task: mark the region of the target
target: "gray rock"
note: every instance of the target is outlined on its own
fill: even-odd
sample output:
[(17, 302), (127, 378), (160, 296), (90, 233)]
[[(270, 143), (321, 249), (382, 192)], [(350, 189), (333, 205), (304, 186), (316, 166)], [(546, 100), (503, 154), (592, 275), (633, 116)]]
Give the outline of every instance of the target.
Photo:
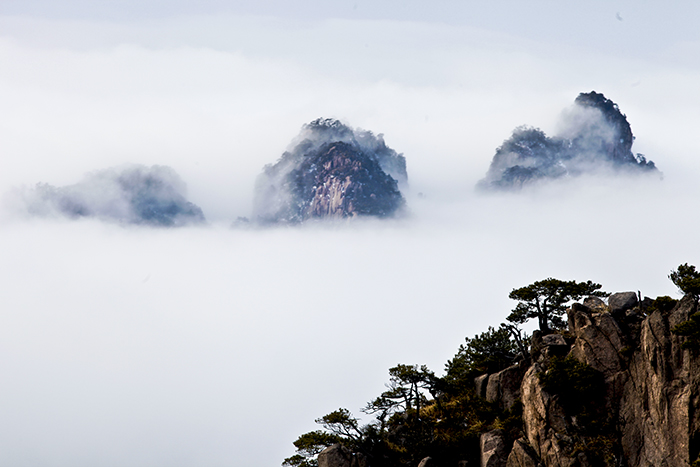
[(506, 434), (503, 430), (492, 430), (481, 435), (480, 439), (481, 461), (481, 467), (506, 467), (506, 464), (508, 456), (508, 450)]
[(369, 467), (366, 457), (360, 454), (355, 454), (347, 448), (339, 444), (336, 444), (323, 450), (318, 456), (318, 467)]
[(653, 303), (655, 301), (649, 297), (647, 297), (645, 296), (642, 301), (641, 306), (642, 310), (646, 311)]
[[(568, 311), (569, 331), (574, 339), (569, 355), (601, 372), (606, 385), (606, 409), (611, 421), (617, 424), (617, 441), (612, 449), (620, 455), (615, 464), (630, 467), (688, 467), (698, 456), (698, 441), (700, 437), (700, 361), (681, 347), (686, 338), (673, 334), (672, 329), (689, 318), (699, 308), (692, 297), (686, 296), (668, 313), (656, 311), (647, 317), (640, 313), (632, 320), (633, 308), (637, 306), (637, 295), (632, 292), (612, 295), (610, 302), (611, 313), (596, 311), (598, 305), (591, 299), (584, 304), (573, 304)], [(559, 396), (546, 392), (538, 376), (544, 371), (547, 356), (551, 349), (565, 346), (564, 336), (533, 334), (532, 348), (542, 356), (525, 372), (520, 390), (523, 407), (523, 424), (525, 439), (517, 440), (508, 454), (506, 467), (588, 467), (595, 461), (575, 447), (585, 445), (575, 414), (567, 414), (559, 401)], [(492, 395), (502, 380), (502, 376), (490, 375), (487, 393)], [(482, 438), (482, 452), (485, 448), (490, 438)]]
[(534, 330), (530, 338), (530, 349), (532, 360), (536, 361), (539, 359), (543, 345), (543, 341), (542, 332), (539, 330)]
[(619, 312), (623, 312), (635, 307), (638, 303), (638, 298), (636, 292), (620, 292), (611, 295), (608, 300), (608, 305), (612, 313)]
[(485, 398), (490, 402), (494, 402), (498, 403), (499, 407), (505, 410), (509, 410), (520, 397), (520, 389), (523, 377), (527, 368), (521, 364), (516, 364), (492, 375), (489, 375), (486, 387)]
[(602, 372), (608, 377), (620, 372), (623, 366), (619, 352), (624, 348), (623, 333), (612, 315), (607, 313), (599, 314), (590, 313), (590, 309), (575, 304), (567, 311), (570, 331), (577, 337), (570, 353), (581, 361)]
[(542, 346), (561, 346), (568, 347), (565, 338), (560, 334), (550, 334), (543, 336), (542, 341)]
[(486, 393), (489, 376), (488, 374), (484, 374), (474, 379), (475, 384), (475, 388), (476, 394), (480, 397), (486, 397)]
[(553, 357), (564, 357), (569, 351), (569, 346), (564, 337), (560, 334), (549, 334), (542, 337), (541, 346), (541, 354), (546, 359)]
[(545, 369), (538, 363), (534, 363), (525, 374), (522, 385), (523, 419), (524, 428), (527, 440), (537, 456), (541, 459), (543, 464), (548, 467), (572, 467), (576, 464), (576, 460), (568, 456), (567, 443), (571, 429), (570, 422), (564, 410), (558, 402), (557, 398), (545, 391), (538, 376)]
[(323, 450), (318, 456), (318, 467), (352, 467), (353, 453), (347, 448), (339, 444), (336, 444)]
[(603, 300), (598, 297), (593, 296), (589, 296), (583, 300), (583, 304), (589, 308), (594, 312), (603, 312), (608, 310), (608, 307)]
[(696, 452), (691, 456), (691, 440), (700, 433), (700, 420), (698, 414), (700, 407), (700, 373), (697, 361), (690, 358), (689, 351), (680, 348), (684, 338), (671, 334), (670, 329), (689, 318), (698, 309), (692, 297), (685, 296), (667, 317), (657, 311), (651, 314), (642, 324), (639, 348), (633, 355), (629, 367), (629, 380), (623, 391), (619, 418), (626, 420), (622, 432), (622, 449), (629, 466), (686, 466), (695, 460)]
[(537, 460), (536, 455), (525, 439), (519, 439), (514, 442), (513, 447), (508, 457), (506, 467), (540, 467), (541, 465)]

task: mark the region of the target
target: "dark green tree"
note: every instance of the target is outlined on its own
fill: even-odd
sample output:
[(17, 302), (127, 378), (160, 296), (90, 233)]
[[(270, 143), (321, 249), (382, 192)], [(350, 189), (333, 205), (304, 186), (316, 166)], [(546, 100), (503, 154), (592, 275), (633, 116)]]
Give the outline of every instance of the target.
[(297, 450), (296, 454), (284, 460), (282, 465), (288, 467), (317, 467), (317, 455), (326, 448), (338, 443), (342, 444), (354, 451), (360, 451), (363, 440), (363, 431), (359, 424), (359, 420), (353, 416), (347, 409), (341, 408), (314, 421), (325, 429), (306, 433), (300, 436), (293, 444)]
[(674, 284), (685, 294), (689, 294), (697, 298), (700, 294), (700, 272), (696, 270), (695, 266), (686, 264), (679, 265), (677, 269), (670, 274), (669, 277)]
[(681, 346), (684, 349), (690, 349), (697, 353), (700, 349), (700, 313), (697, 312), (690, 315), (689, 319), (673, 327), (672, 332), (678, 335), (688, 337)]
[(395, 413), (400, 412), (410, 414), (418, 421), (420, 416), (421, 407), (426, 405), (427, 398), (423, 392), (427, 391), (435, 400), (440, 392), (441, 380), (425, 366), (399, 364), (389, 370), (390, 378), (387, 386), (388, 390), (384, 392), (372, 402), (368, 403), (363, 412), (375, 415), (382, 428), (389, 417)]
[(578, 300), (585, 296), (591, 296), (604, 297), (610, 294), (600, 291), (601, 285), (589, 281), (583, 282), (565, 281), (549, 278), (518, 289), (513, 289), (508, 297), (519, 302), (516, 307), (506, 319), (512, 323), (521, 324), (531, 319), (537, 318), (540, 330), (544, 333), (550, 333), (552, 329), (562, 329), (566, 326), (563, 317), (568, 303), (574, 300)]
[(681, 265), (668, 276), (684, 295), (691, 295), (695, 301), (695, 312), (690, 315), (689, 319), (675, 326), (672, 330), (675, 334), (687, 337), (686, 341), (682, 344), (682, 348), (692, 350), (696, 353), (700, 352), (700, 312), (697, 311), (697, 304), (700, 293), (700, 272), (697, 271), (694, 265), (689, 265), (686, 263)]
[(447, 362), (445, 380), (456, 385), (462, 385), (480, 374), (487, 373), (495, 373), (513, 364), (519, 350), (517, 344), (511, 337), (511, 332), (506, 325), (501, 325), (497, 330), (490, 326), (487, 331), (470, 338), (465, 338), (465, 344), (461, 344), (455, 357)]

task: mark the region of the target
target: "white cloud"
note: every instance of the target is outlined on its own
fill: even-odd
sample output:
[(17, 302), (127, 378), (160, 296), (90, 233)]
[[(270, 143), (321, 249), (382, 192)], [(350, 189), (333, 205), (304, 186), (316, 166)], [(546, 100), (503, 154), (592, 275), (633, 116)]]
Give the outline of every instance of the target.
[[(640, 290), (648, 296), (676, 293), (666, 274), (681, 262), (699, 263), (693, 202), (698, 199), (697, 67), (644, 55), (642, 42), (627, 58), (615, 46), (609, 51), (469, 25), (393, 21), (389, 19), (287, 20), (234, 16), (113, 22), (2, 18), (0, 89), (2, 157), (0, 191), (44, 181), (57, 186), (74, 184), (87, 172), (126, 163), (171, 165), (188, 185), (189, 197), (215, 225), (174, 231), (116, 227), (95, 222), (20, 221), (5, 217), (0, 225), (2, 325), (0, 329), (0, 367), (6, 381), (0, 406), (3, 417), (0, 463), (15, 465), (275, 465), (292, 453), (294, 437), (314, 428), (313, 419), (341, 406), (355, 411), (382, 390), (388, 368), (398, 363), (426, 363), (437, 372), (465, 338), (501, 321), (509, 311), (508, 291), (548, 276), (601, 282), (606, 290)], [(384, 136), (388, 146), (406, 155), (410, 188), (407, 197), (413, 216), (402, 221), (310, 226), (295, 229), (229, 230), (232, 219), (250, 214), (254, 180), (264, 164), (276, 161), (304, 123), (319, 117), (334, 117)], [(495, 150), (517, 125), (532, 124), (553, 135), (559, 114), (579, 93), (596, 89), (619, 104), (637, 138), (633, 149), (657, 162), (665, 181), (582, 178), (572, 185), (554, 184), (514, 195), (477, 196), (472, 187), (485, 173)], [(635, 22), (635, 14), (613, 8), (624, 16), (624, 28)]]

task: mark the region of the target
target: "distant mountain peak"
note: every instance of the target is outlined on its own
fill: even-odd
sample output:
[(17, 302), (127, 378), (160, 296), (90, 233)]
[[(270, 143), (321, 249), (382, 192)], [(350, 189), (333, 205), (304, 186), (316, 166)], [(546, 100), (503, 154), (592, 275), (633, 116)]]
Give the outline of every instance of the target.
[(631, 150), (634, 139), (629, 122), (616, 103), (596, 91), (577, 95), (573, 107), (563, 114), (559, 134), (550, 138), (540, 129), (527, 126), (516, 127), (511, 136), (497, 149), (485, 178), (479, 184), (480, 188), (501, 189), (515, 189), (539, 181), (589, 173), (600, 173), (606, 171), (640, 173), (657, 171), (655, 164), (640, 154), (634, 154)]
[(22, 193), (22, 201), (28, 212), (33, 215), (50, 216), (60, 216), (74, 219), (91, 217), (131, 224), (171, 227), (204, 222), (205, 218), (200, 208), (187, 200), (185, 196), (186, 189), (184, 183), (174, 170), (166, 166), (127, 165), (93, 172), (85, 176), (83, 180), (73, 185), (58, 187), (43, 183), (38, 184), (33, 188)]
[(342, 218), (360, 216), (389, 217), (397, 213), (405, 204), (399, 188), (407, 183), (405, 158), (386, 145), (382, 135), (359, 129), (354, 129), (336, 119), (320, 118), (302, 126), (300, 134), (275, 164), (266, 166), (256, 182), (253, 218), (262, 223), (297, 223), (314, 218)]

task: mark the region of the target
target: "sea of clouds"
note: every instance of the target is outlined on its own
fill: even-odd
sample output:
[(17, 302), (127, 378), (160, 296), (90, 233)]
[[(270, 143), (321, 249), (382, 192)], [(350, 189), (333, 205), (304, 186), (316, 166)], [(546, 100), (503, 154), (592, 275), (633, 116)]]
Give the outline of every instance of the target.
[[(700, 156), (694, 134), (700, 123), (697, 65), (682, 57), (698, 44), (679, 40), (628, 53), (564, 43), (468, 25), (386, 18), (294, 19), (228, 14), (113, 21), (7, 15), (0, 18), (0, 85), (2, 154), (0, 232), (0, 302), (2, 306), (0, 333), (0, 464), (18, 466), (276, 466), (293, 452), (292, 440), (316, 427), (312, 420), (342, 406), (355, 412), (384, 389), (388, 368), (398, 363), (425, 364), (439, 373), (464, 339), (502, 321), (514, 305), (507, 297), (510, 290), (547, 277), (599, 281), (606, 290), (679, 297), (666, 275), (681, 262), (700, 264), (696, 205), (700, 197)], [(276, 161), (305, 124), (319, 117), (335, 118), (378, 134), (408, 161), (407, 218), (309, 224), (295, 228), (230, 228), (236, 217), (251, 215), (254, 181), (264, 165)], [(480, 194), (473, 189), (486, 172), (493, 154), (515, 127), (528, 123), (554, 135), (562, 112), (580, 92), (601, 91), (625, 112), (637, 139), (632, 149), (655, 161), (664, 178), (599, 176), (565, 179), (516, 193)], [(186, 185), (187, 199), (203, 209), (207, 224), (174, 229), (133, 226), (96, 219), (46, 218), (22, 215), (7, 194), (45, 183), (58, 187), (75, 185), (88, 173), (125, 164), (170, 166)], [(598, 7), (609, 20), (598, 27), (626, 28), (639, 38), (633, 16)]]

